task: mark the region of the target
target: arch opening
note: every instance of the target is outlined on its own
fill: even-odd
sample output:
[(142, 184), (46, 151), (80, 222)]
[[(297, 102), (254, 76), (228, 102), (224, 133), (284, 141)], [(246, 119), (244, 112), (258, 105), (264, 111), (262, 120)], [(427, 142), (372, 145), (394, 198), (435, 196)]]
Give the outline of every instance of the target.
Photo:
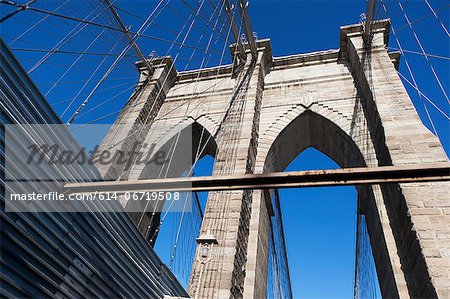
[[(293, 298), (302, 297), (330, 298), (355, 296), (359, 298), (381, 298), (381, 294), (377, 271), (385, 267), (386, 251), (378, 252), (377, 262), (372, 254), (371, 242), (374, 226), (380, 225), (375, 219), (373, 204), (368, 204), (369, 201), (374, 201), (371, 188), (356, 186), (334, 187), (295, 189), (280, 189), (270, 194), (266, 203), (271, 202), (272, 208), (276, 209), (276, 199), (280, 202), (279, 212), (281, 220), (276, 220), (277, 212), (272, 216), (270, 233), (275, 233), (274, 223), (282, 221), (288, 255), (288, 267), (292, 288)], [(288, 124), (276, 137), (267, 153), (264, 165), (264, 172), (328, 169), (334, 169), (342, 167), (362, 167), (366, 165), (363, 155), (351, 137), (335, 124), (326, 118), (308, 109)], [(270, 272), (271, 262), (269, 253), (268, 296), (277, 290)], [(370, 220), (366, 226), (365, 212), (370, 213)], [(366, 206), (371, 206), (370, 211), (366, 210)], [(361, 288), (367, 290), (362, 293)]]
[[(217, 147), (216, 141), (207, 129), (197, 122), (193, 122), (187, 125), (177, 125), (168, 132), (164, 132), (157, 140), (154, 150), (155, 154), (159, 151), (165, 153), (167, 163), (160, 165), (153, 163), (148, 163), (139, 175), (139, 179), (175, 177), (190, 176), (193, 170), (193, 166), (202, 158), (208, 155), (214, 157), (216, 153)], [(153, 134), (149, 134), (151, 138)]]
[[(189, 212), (173, 212), (167, 214), (158, 234), (154, 247), (155, 251), (165, 264), (170, 267), (172, 271), (183, 286), (187, 289), (189, 280), (191, 273), (196, 251), (196, 239), (199, 234), (205, 210), (208, 192), (195, 192), (191, 194), (191, 208)], [(212, 175), (215, 160), (213, 156), (209, 155), (205, 155), (197, 161), (193, 170), (192, 176), (208, 176)]]
[(308, 109), (288, 124), (277, 136), (273, 142), (266, 156), (264, 166), (264, 172), (274, 171), (275, 172), (284, 171), (292, 161), (306, 149), (313, 146), (327, 156), (332, 158), (340, 167), (363, 167), (367, 165), (362, 154), (349, 135), (335, 124), (326, 118)]
[[(199, 192), (195, 193), (180, 193), (180, 197), (183, 201), (174, 205), (172, 200), (163, 202), (160, 209), (143, 213), (129, 213), (133, 220), (140, 229), (146, 239), (154, 249), (163, 262), (169, 267), (183, 286), (187, 289), (189, 279), (196, 252), (196, 240), (198, 236), (203, 218), (208, 192)], [(160, 134), (153, 151), (155, 155), (159, 150), (165, 153), (169, 158), (166, 163), (159, 165), (155, 163), (147, 164), (140, 172), (138, 178), (142, 179), (176, 177), (197, 176), (208, 176), (212, 174), (214, 165), (217, 146), (215, 139), (206, 128), (197, 122), (190, 123), (178, 126), (165, 134)]]

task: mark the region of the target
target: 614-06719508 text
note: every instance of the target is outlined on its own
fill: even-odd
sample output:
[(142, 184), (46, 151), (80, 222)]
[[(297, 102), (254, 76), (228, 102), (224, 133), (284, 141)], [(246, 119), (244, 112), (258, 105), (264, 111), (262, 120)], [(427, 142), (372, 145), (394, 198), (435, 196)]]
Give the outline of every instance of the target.
[(176, 201), (180, 199), (180, 192), (166, 192), (162, 191), (156, 192), (145, 191), (137, 192), (126, 192), (122, 193), (114, 192), (100, 192), (96, 191), (91, 193), (81, 193), (67, 194), (58, 192), (36, 193), (38, 192), (26, 193), (10, 193), (10, 201), (63, 201), (67, 200), (72, 201), (82, 201), (99, 200), (103, 201), (120, 200), (149, 201), (169, 201), (173, 200)]

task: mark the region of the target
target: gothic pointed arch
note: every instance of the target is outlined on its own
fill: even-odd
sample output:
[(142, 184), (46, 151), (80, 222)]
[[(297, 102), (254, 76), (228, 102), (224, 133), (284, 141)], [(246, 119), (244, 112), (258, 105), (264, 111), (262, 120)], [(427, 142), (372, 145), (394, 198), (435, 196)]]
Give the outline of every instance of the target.
[(164, 154), (167, 162), (162, 165), (155, 163), (150, 163), (143, 165), (135, 165), (130, 174), (130, 178), (135, 179), (143, 179), (173, 177), (180, 177), (197, 161), (206, 155), (215, 157), (217, 146), (215, 139), (207, 129), (198, 122), (189, 117), (181, 121), (177, 124), (171, 127), (163, 125), (159, 127), (155, 124), (154, 132), (150, 132), (147, 136), (145, 143), (149, 144), (154, 154)]
[[(215, 139), (206, 128), (191, 118), (185, 118), (176, 125), (172, 126), (153, 124), (151, 129), (144, 143), (148, 144), (146, 148), (151, 148), (152, 154), (150, 157), (150, 163), (143, 164), (135, 163), (131, 169), (129, 179), (145, 179), (175, 177), (191, 176), (196, 162), (207, 155), (215, 157), (217, 146)], [(125, 209), (146, 239), (152, 246), (155, 244), (160, 228), (161, 213), (159, 212), (162, 208), (163, 202), (158, 207), (148, 208), (147, 202), (137, 201), (130, 201), (126, 204)], [(157, 155), (162, 155), (164, 163), (156, 163)], [(152, 213), (150, 209), (155, 209)]]
[(310, 110), (306, 110), (296, 117), (281, 130), (273, 141), (265, 157), (264, 168), (264, 172), (273, 171), (282, 171), (302, 152), (309, 147), (315, 148), (329, 157), (342, 167), (363, 167), (367, 165), (361, 152), (358, 147), (349, 135), (333, 122), (321, 115)]
[[(345, 122), (337, 123), (331, 120), (333, 113), (325, 118), (319, 106), (314, 109), (304, 109), (282, 127), (278, 127), (276, 134), (271, 133), (273, 137), (270, 144), (266, 149), (262, 148), (259, 158), (263, 160), (263, 172), (283, 172), (291, 162), (306, 149), (311, 147), (319, 151), (334, 161), (342, 168), (367, 166), (366, 158), (361, 149), (368, 150), (356, 142), (349, 134), (353, 120), (349, 119)], [(355, 186), (358, 194), (359, 213), (366, 215), (370, 239), (379, 280), (383, 295), (389, 297), (398, 292), (394, 280), (394, 270), (388, 253), (387, 240), (384, 235), (375, 198), (373, 186)], [(264, 198), (267, 204), (271, 203), (271, 198)], [(268, 197), (266, 192), (263, 197)]]

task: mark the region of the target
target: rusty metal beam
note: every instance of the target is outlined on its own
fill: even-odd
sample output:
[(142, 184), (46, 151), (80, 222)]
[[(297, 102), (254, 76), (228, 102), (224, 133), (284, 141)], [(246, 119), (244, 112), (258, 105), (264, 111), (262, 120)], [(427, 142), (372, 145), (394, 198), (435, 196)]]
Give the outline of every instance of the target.
[(127, 192), (158, 191), (175, 191), (186, 192), (256, 189), (289, 188), (348, 185), (419, 182), (450, 181), (450, 162), (442, 162), (442, 163), (393, 166), (387, 166), (364, 168), (348, 168), (332, 170), (322, 170), (253, 174), (221, 176), (155, 179), (119, 181), (110, 181), (83, 183), (71, 183), (64, 186), (66, 192), (73, 193), (114, 192), (122, 193)]

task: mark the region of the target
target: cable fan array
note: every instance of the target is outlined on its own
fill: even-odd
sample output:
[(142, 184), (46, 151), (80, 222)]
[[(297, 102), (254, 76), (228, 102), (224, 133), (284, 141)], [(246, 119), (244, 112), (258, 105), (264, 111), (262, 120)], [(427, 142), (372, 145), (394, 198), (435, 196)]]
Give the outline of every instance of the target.
[[(122, 110), (126, 101), (135, 92), (139, 74), (134, 64), (144, 56), (151, 63), (156, 57), (171, 56), (176, 69), (183, 75), (183, 71), (232, 64), (236, 58), (230, 55), (229, 46), (234, 43), (233, 24), (237, 25), (238, 37), (242, 32), (243, 17), (237, 8), (238, 1), (229, 1), (191, 0), (176, 1), (171, 0), (143, 1), (130, 7), (125, 0), (100, 1), (96, 0), (13, 1), (1, 0), (1, 14), (2, 38), (12, 50), (56, 111), (66, 124), (81, 124), (112, 123)], [(449, 105), (448, 88), (441, 76), (447, 72), (449, 62), (448, 49), (428, 49), (422, 28), (432, 26), (448, 46), (449, 31), (442, 17), (450, 5), (437, 6), (427, 0), (413, 5), (423, 5), (423, 15), (411, 16), (408, 10), (408, 2), (397, 0), (380, 0), (375, 7), (375, 19), (392, 18), (392, 37), (388, 48), (400, 52), (404, 60), (398, 72), (424, 122), (441, 140), (444, 145), (448, 144)], [(196, 247), (195, 239), (198, 235), (203, 217), (204, 204), (200, 204), (197, 194), (187, 195), (192, 203), (192, 212), (183, 211), (172, 214), (170, 205), (164, 210), (155, 230), (146, 229), (145, 238), (154, 241), (159, 232), (164, 232), (161, 256), (183, 284), (187, 286)], [(269, 240), (269, 260), (268, 293), (273, 297), (292, 298), (278, 195), (274, 194), (275, 215), (272, 219)], [(380, 298), (374, 262), (364, 215), (358, 215), (356, 261), (355, 298)], [(247, 81), (245, 77), (239, 78), (243, 84), (235, 90), (227, 105), (228, 109), (222, 117), (222, 123), (227, 117), (242, 118)], [(204, 157), (206, 144), (218, 134), (220, 130), (208, 136), (202, 127), (200, 142), (194, 145), (195, 157), (192, 166), (179, 176), (192, 176), (197, 163)], [(237, 140), (232, 140), (226, 146), (220, 145), (226, 155), (234, 155), (238, 149)], [(191, 112), (199, 107), (192, 107), (187, 103), (181, 103), (177, 109), (185, 109), (185, 119), (189, 118)], [(181, 131), (175, 133), (170, 146), (172, 155), (176, 152)], [(192, 99), (196, 94), (200, 73), (192, 81)], [(228, 134), (240, 131), (240, 127), (223, 128), (221, 123), (218, 129), (228, 130)], [(208, 113), (211, 103), (205, 100), (198, 104)], [(158, 178), (166, 178), (168, 171), (158, 173)], [(220, 81), (208, 90), (213, 95)], [(221, 211), (227, 212), (226, 202), (224, 198)], [(365, 64), (370, 74), (370, 60)], [(433, 78), (433, 83), (427, 82), (427, 78)], [(127, 140), (119, 140), (117, 146)]]

